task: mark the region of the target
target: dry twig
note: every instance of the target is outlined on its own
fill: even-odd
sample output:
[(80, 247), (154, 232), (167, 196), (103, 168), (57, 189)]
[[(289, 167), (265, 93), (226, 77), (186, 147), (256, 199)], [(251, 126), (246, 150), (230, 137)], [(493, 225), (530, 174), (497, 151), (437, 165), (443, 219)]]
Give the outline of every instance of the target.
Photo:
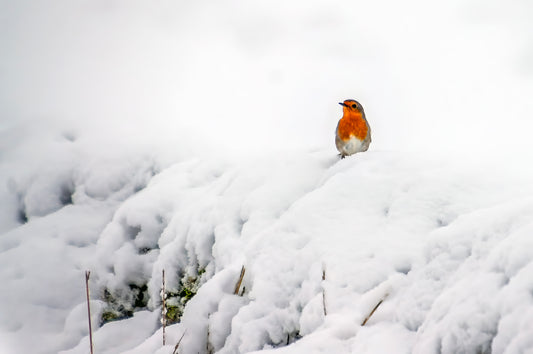
[(237, 282), (234, 290), (234, 294), (237, 295), (239, 294), (239, 290), (243, 280), (245, 272), (245, 268), (243, 264), (240, 275), (238, 282)]
[(388, 295), (389, 294), (385, 294), (385, 295), (376, 305), (370, 313), (364, 320), (361, 325), (361, 326), (365, 326), (365, 325), (367, 322), (377, 309), (382, 303)]
[[(161, 322), (163, 327), (162, 331), (163, 343), (163, 347), (166, 343), (166, 328), (167, 320), (166, 316), (167, 312), (166, 304), (166, 300), (167, 294), (166, 296), (165, 281), (165, 272), (163, 268), (162, 273), (162, 288), (161, 292), (162, 304), (162, 315)], [(179, 341), (178, 344), (179, 346)]]
[(181, 342), (186, 333), (186, 329), (178, 341), (174, 349), (173, 354), (178, 354), (178, 349)]
[(209, 322), (211, 315), (212, 314), (208, 314), (207, 324), (207, 328), (206, 345), (206, 352), (207, 354), (211, 354), (214, 353), (214, 349), (211, 343), (210, 338), (211, 335), (210, 330)]
[[(322, 287), (323, 302), (323, 306), (324, 316), (327, 316), (326, 300), (326, 296), (325, 292), (324, 283)], [(326, 273), (325, 268), (323, 268), (322, 277), (322, 278), (323, 283), (326, 279)]]
[(91, 320), (90, 301), (90, 296), (89, 285), (90, 271), (86, 271), (85, 274), (86, 290), (87, 304), (88, 314), (89, 334), (90, 349), (90, 353), (93, 354), (93, 349), (92, 328)]

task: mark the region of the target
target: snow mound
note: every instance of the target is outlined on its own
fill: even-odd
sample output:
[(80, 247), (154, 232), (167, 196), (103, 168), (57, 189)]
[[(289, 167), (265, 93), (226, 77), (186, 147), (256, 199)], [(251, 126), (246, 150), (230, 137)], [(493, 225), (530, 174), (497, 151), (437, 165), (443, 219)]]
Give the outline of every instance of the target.
[[(238, 162), (202, 159), (182, 160), (165, 165), (145, 155), (133, 154), (97, 159), (82, 165), (73, 158), (60, 170), (11, 176), (10, 190), (25, 206), (26, 220), (17, 220), (13, 209), (13, 227), (0, 236), (0, 280), (10, 291), (0, 293), (0, 340), (11, 352), (62, 353), (87, 353), (88, 341), (83, 272), (90, 268), (95, 348), (101, 353), (171, 353), (180, 338), (179, 353), (245, 353), (260, 351), (285, 353), (382, 352), (411, 353), (517, 353), (532, 350), (533, 291), (532, 186), (529, 178), (500, 170), (468, 167), (447, 159), (434, 160), (388, 152), (370, 152), (343, 160), (323, 150)], [(180, 302), (176, 322), (167, 328), (167, 346), (162, 346), (160, 289), (164, 269), (167, 289)], [(237, 295), (234, 290), (243, 265), (246, 271)]]

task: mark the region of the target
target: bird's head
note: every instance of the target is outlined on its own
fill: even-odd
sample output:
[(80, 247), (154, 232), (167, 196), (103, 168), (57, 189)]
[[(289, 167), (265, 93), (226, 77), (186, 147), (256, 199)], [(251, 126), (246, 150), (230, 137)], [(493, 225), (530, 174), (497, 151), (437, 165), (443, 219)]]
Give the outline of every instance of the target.
[(352, 99), (348, 99), (343, 102), (338, 103), (343, 106), (343, 113), (346, 114), (351, 114), (355, 113), (362, 114), (364, 115), (364, 111), (362, 105), (357, 101)]

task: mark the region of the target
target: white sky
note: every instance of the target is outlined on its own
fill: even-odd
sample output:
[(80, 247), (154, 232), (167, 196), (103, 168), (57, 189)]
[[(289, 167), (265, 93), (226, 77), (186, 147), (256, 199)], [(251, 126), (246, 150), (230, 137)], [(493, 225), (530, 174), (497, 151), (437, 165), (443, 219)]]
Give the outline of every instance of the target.
[(364, 106), (373, 131), (373, 150), (423, 149), (429, 151), (466, 150), (493, 153), (533, 150), (530, 136), (533, 105), (533, 6), (527, 1), (372, 1), (182, 1), (92, 0), (56, 1), (0, 0), (0, 149), (5, 148), (21, 136), (56, 131), (77, 134), (106, 134), (130, 141), (151, 140), (175, 141), (177, 150), (185, 140), (196, 149), (255, 153), (292, 148), (310, 149), (328, 147), (334, 154), (333, 131), (341, 113), (337, 102), (349, 98), (358, 99)]

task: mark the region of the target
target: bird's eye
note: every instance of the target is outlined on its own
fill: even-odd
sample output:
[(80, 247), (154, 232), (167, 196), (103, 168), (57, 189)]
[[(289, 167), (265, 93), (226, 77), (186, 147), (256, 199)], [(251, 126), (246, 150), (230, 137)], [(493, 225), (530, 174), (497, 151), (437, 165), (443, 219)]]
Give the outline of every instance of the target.
[(355, 109), (357, 107), (356, 104), (352, 104), (352, 106), (351, 107)]

